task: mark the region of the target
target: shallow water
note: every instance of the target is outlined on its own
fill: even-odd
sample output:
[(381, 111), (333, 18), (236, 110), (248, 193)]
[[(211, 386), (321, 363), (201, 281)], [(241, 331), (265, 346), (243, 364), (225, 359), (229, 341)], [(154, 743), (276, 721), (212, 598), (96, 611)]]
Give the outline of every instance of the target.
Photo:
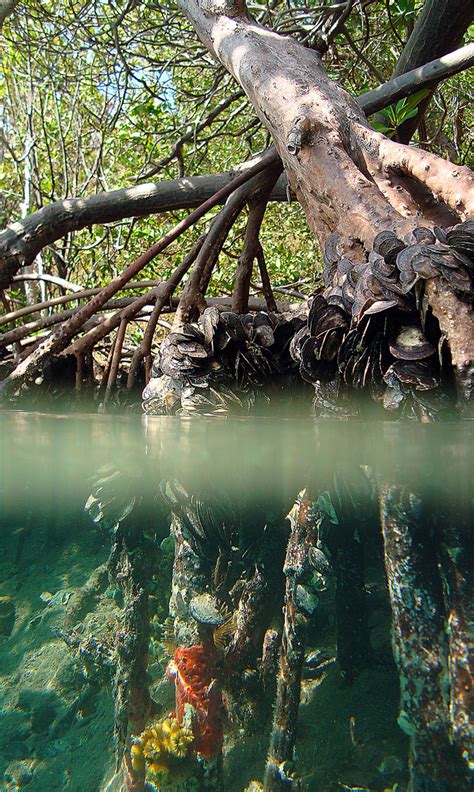
[[(167, 543), (171, 518), (159, 493), (159, 482), (174, 479), (205, 503), (225, 503), (226, 514), (238, 513), (249, 552), (239, 560), (244, 576), (246, 563), (255, 562), (254, 544), (264, 541), (263, 525), (273, 526), (286, 515), (303, 487), (325, 492), (336, 472), (363, 467), (368, 481), (397, 482), (417, 493), (435, 516), (448, 501), (469, 509), (472, 486), (472, 423), (422, 425), (267, 418), (231, 420), (82, 415), (0, 412), (0, 641), (0, 782), (9, 790), (100, 792), (114, 775), (113, 701), (111, 680), (87, 678), (79, 660), (54, 630), (80, 626), (83, 633), (111, 641), (123, 602), (110, 584), (94, 593), (94, 572), (109, 556), (112, 536), (106, 520), (95, 521), (83, 508), (97, 478), (118, 470), (116, 485), (122, 510), (134, 504), (129, 516), (157, 547), (157, 569), (150, 582), (151, 609), (157, 623), (166, 620), (172, 561)], [(357, 788), (375, 790), (404, 789), (407, 783), (408, 738), (398, 726), (399, 682), (390, 647), (391, 619), (375, 499), (368, 496), (367, 521), (371, 523), (366, 550), (366, 585), (374, 663), (350, 681), (342, 677), (335, 659), (334, 591), (330, 582), (321, 593), (319, 604), (310, 620), (307, 641), (308, 661), (303, 680), (294, 769), (304, 788), (320, 792)], [(256, 712), (246, 719), (229, 692), (224, 721), (224, 789), (243, 791), (252, 780), (262, 780), (271, 724), (271, 704), (255, 701)], [(157, 639), (149, 650), (148, 665), (150, 693), (165, 711), (173, 709), (173, 686), (164, 679), (167, 654)], [(317, 672), (310, 665), (316, 651), (329, 661)]]

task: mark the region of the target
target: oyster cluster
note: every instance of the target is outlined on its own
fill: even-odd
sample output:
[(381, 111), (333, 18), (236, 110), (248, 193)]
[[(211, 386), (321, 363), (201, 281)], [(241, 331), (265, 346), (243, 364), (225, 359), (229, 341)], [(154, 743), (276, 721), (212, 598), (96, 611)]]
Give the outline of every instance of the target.
[(457, 291), (468, 293), (472, 292), (472, 278), (474, 270), (474, 221), (470, 220), (449, 229), (417, 227), (401, 241), (392, 230), (382, 231), (375, 237), (373, 247), (366, 262), (355, 263), (344, 257), (339, 235), (335, 233), (329, 237), (324, 253), (324, 296), (331, 305), (339, 306), (355, 320), (365, 315), (371, 315), (395, 307), (408, 312), (416, 310), (416, 284), (421, 281), (438, 276), (442, 277)]
[(238, 315), (229, 311), (220, 312), (216, 307), (210, 307), (204, 311), (197, 323), (186, 323), (181, 330), (171, 332), (163, 342), (153, 364), (151, 380), (143, 392), (143, 407), (146, 413), (222, 415), (248, 413), (263, 394), (261, 389), (269, 382), (275, 383), (279, 376), (286, 376), (296, 367), (289, 353), (289, 345), (296, 328), (304, 323), (298, 318), (287, 319), (263, 312)]
[(387, 410), (399, 416), (433, 420), (438, 414), (451, 409), (451, 375), (437, 324), (423, 306), (423, 280), (434, 277), (443, 277), (452, 288), (468, 297), (472, 292), (472, 279), (474, 268), (474, 221), (467, 221), (448, 230), (417, 228), (401, 241), (391, 230), (377, 234), (367, 262), (355, 264), (343, 257), (338, 235), (332, 234), (325, 251), (324, 290), (311, 298), (306, 326), (299, 330), (291, 342), (290, 351), (304, 379), (313, 383), (315, 389), (314, 406), (316, 414), (331, 415), (359, 413), (358, 394), (367, 393)]
[(474, 221), (470, 220), (448, 229), (417, 227), (401, 240), (393, 231), (382, 231), (375, 237), (373, 247), (366, 261), (357, 263), (345, 257), (340, 237), (335, 233), (329, 237), (324, 253), (324, 285), (297, 314), (274, 315), (262, 312), (239, 315), (209, 307), (195, 324), (187, 324), (178, 332), (172, 332), (162, 344), (152, 370), (152, 377), (143, 394), (144, 410), (151, 413), (210, 414), (247, 413), (268, 396), (269, 382), (290, 390), (298, 380), (314, 386), (313, 407), (317, 415), (354, 415), (364, 410), (362, 396), (368, 395), (385, 410), (397, 417), (411, 417), (429, 421), (452, 409), (453, 372), (438, 325), (425, 303), (423, 283), (430, 278), (442, 278), (465, 300), (472, 300), (472, 282), (474, 270)]

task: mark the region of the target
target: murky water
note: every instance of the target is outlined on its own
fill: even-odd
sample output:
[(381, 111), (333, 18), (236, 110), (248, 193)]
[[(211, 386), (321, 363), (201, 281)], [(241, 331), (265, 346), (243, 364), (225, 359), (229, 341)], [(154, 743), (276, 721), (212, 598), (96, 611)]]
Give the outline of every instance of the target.
[[(168, 602), (172, 583), (173, 543), (170, 539), (170, 508), (162, 482), (179, 482), (199, 520), (219, 525), (231, 550), (219, 554), (200, 544), (209, 580), (207, 585), (227, 619), (259, 569), (273, 590), (254, 627), (255, 640), (240, 669), (225, 667), (232, 634), (218, 651), (216, 678), (223, 697), (223, 770), (210, 781), (186, 780), (185, 759), (174, 757), (148, 788), (245, 790), (252, 782), (263, 782), (271, 729), (275, 683), (262, 672), (262, 637), (266, 629), (281, 631), (284, 584), (283, 565), (289, 525), (285, 519), (300, 491), (307, 487), (314, 501), (321, 496), (332, 526), (342, 523), (331, 513), (342, 482), (365, 479), (359, 499), (356, 483), (358, 529), (350, 535), (362, 547), (369, 650), (366, 663), (342, 654), (336, 587), (343, 592), (335, 545), (327, 535), (322, 546), (334, 569), (316, 568), (311, 595), (316, 603), (303, 612), (307, 631), (294, 761), (281, 768), (283, 786), (326, 792), (349, 789), (402, 790), (408, 785), (408, 735), (398, 724), (400, 683), (391, 648), (392, 612), (387, 588), (377, 489), (393, 484), (414, 495), (424, 507), (426, 532), (453, 514), (468, 522), (472, 488), (472, 423), (426, 425), (258, 418), (235, 420), (154, 418), (0, 412), (0, 785), (9, 790), (94, 792), (121, 788), (123, 769), (114, 777), (117, 740), (116, 675), (116, 638), (127, 603), (119, 573), (114, 580), (107, 565), (117, 526), (150, 555), (145, 584), (151, 628), (146, 653), (146, 686), (156, 711), (130, 717), (150, 723), (175, 710), (174, 686), (164, 673), (175, 646), (170, 647)], [(86, 640), (101, 648), (101, 663), (86, 662)], [(98, 505), (85, 511), (83, 505), (104, 479)]]

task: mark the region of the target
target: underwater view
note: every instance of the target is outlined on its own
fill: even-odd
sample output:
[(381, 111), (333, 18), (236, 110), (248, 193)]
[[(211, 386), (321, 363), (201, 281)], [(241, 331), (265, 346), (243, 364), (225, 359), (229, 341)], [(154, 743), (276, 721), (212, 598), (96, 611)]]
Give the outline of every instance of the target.
[(469, 633), (472, 565), (472, 423), (417, 424), (268, 417), (187, 420), (170, 416), (76, 415), (0, 411), (0, 788), (41, 792), (109, 792), (151, 790), (311, 790), (315, 792), (346, 790), (467, 790), (472, 788), (472, 733), (470, 729)]

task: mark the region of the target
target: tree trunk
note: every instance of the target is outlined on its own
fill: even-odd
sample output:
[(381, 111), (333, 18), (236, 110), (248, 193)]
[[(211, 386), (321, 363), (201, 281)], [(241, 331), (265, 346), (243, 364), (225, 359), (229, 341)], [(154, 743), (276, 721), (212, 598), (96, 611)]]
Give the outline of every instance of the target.
[[(393, 142), (371, 129), (359, 105), (340, 85), (328, 77), (318, 55), (290, 38), (278, 35), (260, 26), (247, 15), (245, 4), (239, 0), (180, 0), (180, 4), (202, 41), (232, 74), (244, 89), (263, 123), (271, 133), (276, 148), (284, 164), (290, 184), (305, 212), (307, 220), (323, 248), (337, 234), (339, 260), (346, 258), (354, 264), (367, 261), (377, 233), (388, 229), (403, 238), (419, 226), (452, 225), (471, 216), (474, 210), (474, 178), (469, 168), (454, 165), (430, 154)], [(454, 332), (443, 314), (444, 297), (436, 287), (437, 277), (427, 281), (426, 294), (434, 314), (444, 326), (456, 375), (464, 395), (469, 397), (472, 385), (469, 372), (473, 357), (471, 312), (455, 293), (449, 290), (455, 305), (454, 316), (464, 314), (463, 330)], [(362, 312), (352, 309), (355, 322)]]

